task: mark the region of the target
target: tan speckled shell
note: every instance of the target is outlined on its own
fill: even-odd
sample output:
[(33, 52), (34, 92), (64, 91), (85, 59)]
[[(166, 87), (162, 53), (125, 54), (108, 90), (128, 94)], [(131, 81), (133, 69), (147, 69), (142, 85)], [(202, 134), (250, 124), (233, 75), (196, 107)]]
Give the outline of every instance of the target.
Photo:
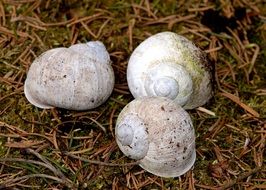
[(121, 112), (117, 120), (115, 132), (116, 134), (116, 142), (123, 153), (130, 158), (140, 160), (140, 166), (149, 172), (162, 177), (174, 177), (182, 175), (186, 172), (193, 166), (196, 157), (195, 146), (195, 137), (194, 130), (191, 119), (187, 112), (182, 107), (178, 105), (172, 100), (162, 97), (147, 97), (136, 99), (129, 103)]
[(114, 85), (114, 73), (110, 63), (110, 57), (103, 43), (96, 41), (94, 42), (90, 42), (83, 44), (77, 44), (73, 45), (68, 48), (57, 48), (46, 51), (34, 60), (28, 72), (24, 87), (25, 95), (29, 102), (38, 107), (43, 108), (48, 108), (57, 107), (74, 110), (85, 110), (94, 108), (100, 105), (107, 100), (107, 98), (111, 95)]

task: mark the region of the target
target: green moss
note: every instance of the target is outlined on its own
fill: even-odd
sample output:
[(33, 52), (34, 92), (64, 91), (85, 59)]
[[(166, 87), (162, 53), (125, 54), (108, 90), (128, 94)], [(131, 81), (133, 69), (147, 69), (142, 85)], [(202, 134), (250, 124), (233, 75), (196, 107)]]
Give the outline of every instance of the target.
[[(6, 157), (32, 159), (39, 159), (26, 153), (23, 149), (4, 146), (6, 142), (19, 142), (23, 139), (45, 141), (40, 147), (30, 147), (36, 150), (52, 164), (81, 189), (111, 189), (115, 178), (118, 179), (117, 187), (128, 188), (126, 176), (134, 175), (139, 184), (147, 180), (151, 181), (149, 185), (144, 185), (141, 189), (180, 189), (178, 188), (188, 189), (188, 176), (167, 179), (158, 177), (148, 173), (135, 174), (141, 171), (140, 166), (128, 167), (106, 167), (96, 176), (101, 166), (84, 163), (78, 160), (62, 155), (60, 151), (74, 151), (92, 148), (92, 150), (78, 155), (90, 159), (103, 161), (109, 153), (109, 162), (120, 163), (126, 163), (134, 161), (123, 156), (122, 152), (115, 146), (109, 149), (104, 148), (111, 146), (115, 140), (109, 128), (114, 128), (117, 117), (125, 105), (117, 103), (114, 99), (127, 103), (133, 99), (131, 95), (114, 92), (111, 99), (97, 109), (81, 112), (69, 111), (57, 109), (47, 110), (36, 108), (27, 101), (23, 93), (23, 83), (26, 77), (27, 69), (35, 57), (50, 48), (70, 46), (73, 35), (77, 35), (76, 43), (97, 40), (102, 40), (111, 54), (115, 72), (117, 84), (122, 84), (126, 82), (125, 74), (128, 59), (132, 52), (129, 48), (129, 24), (134, 18), (135, 24), (132, 31), (134, 48), (151, 34), (169, 30), (168, 25), (173, 19), (146, 26), (146, 22), (156, 21), (174, 14), (177, 18), (191, 14), (197, 14), (194, 18), (176, 23), (172, 26), (171, 31), (184, 35), (196, 43), (202, 49), (208, 49), (209, 42), (189, 32), (189, 29), (201, 29), (202, 25), (197, 25), (205, 11), (190, 12), (188, 8), (199, 8), (207, 6), (213, 6), (222, 10), (223, 8), (218, 1), (208, 1), (207, 5), (194, 1), (179, 1), (167, 0), (164, 4), (159, 1), (149, 1), (150, 9), (158, 19), (148, 14), (146, 1), (136, 0), (133, 4), (139, 4), (143, 8), (133, 8), (130, 2), (125, 0), (121, 1), (110, 0), (94, 1), (64, 0), (60, 1), (49, 1), (50, 5), (46, 7), (47, 1), (42, 1), (38, 7), (33, 6), (35, 2), (12, 4), (8, 1), (2, 2), (5, 12), (6, 24), (1, 26), (11, 31), (15, 36), (4, 33), (0, 34), (0, 144), (0, 158)], [(199, 153), (192, 172), (196, 183), (213, 187), (217, 185), (217, 181), (223, 182), (230, 178), (238, 177), (243, 170), (237, 165), (246, 162), (242, 167), (248, 170), (256, 166), (254, 157), (260, 158), (260, 153), (263, 149), (259, 143), (263, 141), (262, 135), (263, 123), (266, 116), (266, 103), (265, 96), (261, 95), (258, 90), (265, 88), (266, 72), (266, 63), (265, 38), (261, 17), (249, 15), (252, 22), (244, 25), (249, 43), (254, 43), (260, 46), (260, 51), (254, 66), (254, 70), (249, 74), (249, 83), (246, 79), (246, 74), (243, 68), (239, 68), (241, 63), (224, 48), (217, 52), (216, 73), (222, 90), (239, 96), (241, 101), (255, 110), (260, 114), (261, 118), (255, 118), (250, 115), (240, 106), (220, 94), (221, 89), (215, 89), (213, 98), (204, 107), (216, 113), (215, 117), (196, 110), (189, 110), (197, 134), (196, 145)], [(23, 16), (40, 20), (44, 23), (56, 23), (66, 21), (72, 18), (78, 19), (101, 12), (101, 18), (84, 22), (96, 35), (105, 21), (111, 19), (102, 30), (98, 39), (90, 35), (80, 23), (70, 26), (65, 25), (45, 27), (46, 31), (31, 26), (24, 20), (14, 21), (10, 18)], [(49, 170), (39, 166), (23, 163), (8, 163), (3, 166), (2, 175), (18, 174), (22, 176), (27, 174), (42, 173), (53, 175)], [(229, 159), (230, 170), (236, 172), (236, 176), (227, 173), (219, 179), (213, 177), (209, 169), (210, 164), (218, 163), (214, 147), (219, 147), (225, 159)], [(238, 43), (230, 33), (217, 34), (210, 32), (203, 32), (197, 31), (208, 38), (214, 37), (218, 39), (217, 46), (226, 43), (233, 49), (237, 50)], [(67, 188), (62, 184), (58, 184), (51, 180), (40, 178), (32, 178), (22, 183), (28, 185), (37, 185), (41, 188), (55, 188), (62, 189)], [(185, 49), (184, 58), (189, 64), (190, 68), (201, 74), (205, 72), (203, 68), (197, 67), (194, 58), (189, 51)], [(262, 184), (255, 179), (262, 179), (266, 177), (262, 171), (250, 176), (251, 180), (244, 186)], [(95, 119), (106, 128), (107, 134), (103, 133), (101, 129), (83, 116)], [(225, 61), (232, 66), (237, 80), (233, 81), (231, 74), (225, 75), (229, 68)], [(241, 153), (246, 139), (250, 140), (247, 146), (248, 152), (241, 157)], [(262, 1), (257, 1), (256, 5), (263, 15), (265, 13)], [(65, 136), (74, 137), (90, 136), (92, 138), (80, 139), (65, 139)], [(18, 35), (20, 31), (26, 33), (36, 40), (22, 37)], [(55, 150), (52, 134), (56, 134), (56, 142), (60, 150)], [(26, 57), (19, 58), (28, 46), (30, 51)], [(247, 54), (251, 61), (252, 55), (251, 47), (246, 47)], [(233, 162), (234, 155), (240, 157), (241, 161), (237, 164)], [(30, 134), (35, 133), (48, 137), (52, 142), (43, 137)], [(89, 172), (93, 172), (91, 178), (87, 179)], [(28, 189), (17, 185), (13, 188)], [(18, 139), (9, 135), (21, 135)], [(131, 188), (134, 188), (132, 179), (130, 179)], [(239, 182), (239, 188), (244, 188), (243, 184)], [(1, 123), (10, 124), (9, 128)], [(239, 30), (235, 28), (234, 32), (238, 34)], [(93, 155), (99, 150), (98, 156)], [(253, 10), (246, 4), (248, 10)], [(3, 23), (3, 17), (1, 17), (0, 22)], [(113, 125), (109, 126), (112, 119)], [(116, 110), (113, 116), (112, 111)], [(11, 129), (13, 125), (15, 129)]]

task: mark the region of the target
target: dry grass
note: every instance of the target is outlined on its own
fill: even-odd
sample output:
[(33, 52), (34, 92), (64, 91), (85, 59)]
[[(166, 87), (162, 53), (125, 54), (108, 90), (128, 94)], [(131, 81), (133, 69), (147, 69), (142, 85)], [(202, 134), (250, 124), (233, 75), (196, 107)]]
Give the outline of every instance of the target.
[[(23, 189), (121, 189), (227, 189), (266, 189), (265, 147), (266, 127), (265, 119), (266, 115), (266, 51), (266, 6), (263, 0), (233, 0), (204, 1), (183, 0), (177, 1), (168, 0), (163, 2), (143, 0), (129, 1), (97, 1), (57, 0), (2, 0), (0, 6), (0, 189), (16, 188)], [(124, 157), (116, 145), (114, 138), (114, 127), (117, 116), (124, 105), (133, 99), (129, 92), (126, 82), (126, 71), (127, 61), (134, 48), (148, 36), (164, 30), (170, 30), (187, 37), (208, 53), (211, 62), (215, 67), (215, 90), (213, 99), (202, 108), (190, 111), (197, 134), (197, 158), (194, 168), (182, 177), (165, 179), (145, 172), (134, 161)], [(34, 58), (50, 48), (69, 45), (90, 40), (99, 40), (103, 41), (111, 55), (116, 78), (115, 89), (110, 99), (103, 105), (96, 109), (83, 112), (78, 112), (58, 109), (44, 110), (36, 108), (27, 101), (23, 93), (23, 84), (28, 69)], [(223, 18), (219, 17), (216, 12), (210, 10), (218, 11)], [(243, 8), (239, 13), (239, 7)]]

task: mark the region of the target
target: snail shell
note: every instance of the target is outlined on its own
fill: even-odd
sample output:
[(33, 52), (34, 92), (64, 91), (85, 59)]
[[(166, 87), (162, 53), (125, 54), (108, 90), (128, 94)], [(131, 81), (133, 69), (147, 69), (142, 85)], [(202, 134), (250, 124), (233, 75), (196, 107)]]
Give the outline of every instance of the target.
[(136, 99), (129, 103), (121, 112), (118, 117), (115, 130), (116, 137), (116, 141), (121, 151), (130, 158), (135, 159), (140, 161), (140, 166), (149, 172), (162, 177), (174, 177), (182, 175), (186, 172), (193, 166), (196, 157), (195, 146), (195, 134), (191, 119), (186, 111), (172, 100), (164, 97), (145, 97)]
[(74, 110), (83, 110), (95, 108), (105, 102), (112, 92), (114, 85), (114, 74), (109, 55), (103, 43), (97, 41), (80, 44), (73, 45), (68, 48), (57, 48), (46, 51), (33, 61), (28, 72), (24, 87), (25, 95), (29, 102), (38, 107), (43, 108), (48, 108), (57, 107)]
[(134, 97), (157, 96), (167, 97), (173, 100), (178, 104), (182, 106), (186, 109), (192, 109), (206, 103), (212, 95), (210, 66), (204, 53), (190, 41), (184, 37), (172, 32), (162, 32), (148, 38), (139, 45), (134, 51), (129, 59), (127, 71), (127, 79), (129, 88)]

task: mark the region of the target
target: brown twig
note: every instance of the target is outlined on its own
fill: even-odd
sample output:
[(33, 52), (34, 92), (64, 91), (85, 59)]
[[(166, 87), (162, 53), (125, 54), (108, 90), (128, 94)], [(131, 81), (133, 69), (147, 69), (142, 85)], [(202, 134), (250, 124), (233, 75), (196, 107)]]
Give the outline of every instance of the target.
[(240, 101), (239, 97), (236, 96), (232, 94), (223, 92), (224, 93), (220, 93), (221, 95), (226, 97), (230, 99), (231, 100), (236, 103), (244, 109), (251, 114), (256, 117), (260, 117), (260, 114), (257, 112), (252, 108)]
[(54, 172), (54, 174), (67, 181), (66, 179), (67, 179), (61, 171), (56, 169), (49, 161), (40, 154), (32, 149), (28, 148), (27, 147), (26, 151), (34, 155), (41, 160), (48, 166), (50, 170)]
[(56, 176), (58, 173), (58, 171), (53, 167), (52, 167), (49, 165), (45, 163), (33, 160), (29, 160), (21, 158), (0, 158), (0, 162), (4, 162), (2, 163), (9, 162), (22, 162), (34, 164), (42, 166), (48, 169), (54, 173)]
[(248, 172), (246, 172), (240, 175), (234, 180), (230, 180), (218, 188), (216, 189), (219, 190), (224, 190), (235, 185), (237, 183), (253, 174), (254, 174), (261, 170), (261, 167), (257, 167), (252, 170)]
[(19, 177), (12, 179), (7, 180), (3, 182), (0, 186), (0, 189), (4, 189), (8, 187), (16, 185), (16, 181), (17, 182), (24, 180), (28, 180), (28, 179), (37, 177), (50, 179), (62, 184), (66, 185), (68, 187), (73, 189), (74, 188), (74, 184), (67, 182), (57, 177), (48, 175), (46, 174), (29, 174), (31, 175), (27, 175)]
[(138, 165), (139, 163), (139, 161), (134, 162), (130, 163), (121, 164), (115, 163), (108, 163), (94, 160), (90, 160), (82, 157), (76, 156), (67, 152), (61, 152), (65, 155), (73, 158), (78, 159), (84, 162), (91, 163), (89, 164), (94, 164), (106, 166), (117, 167), (117, 166), (121, 167), (126, 166), (131, 166)]

